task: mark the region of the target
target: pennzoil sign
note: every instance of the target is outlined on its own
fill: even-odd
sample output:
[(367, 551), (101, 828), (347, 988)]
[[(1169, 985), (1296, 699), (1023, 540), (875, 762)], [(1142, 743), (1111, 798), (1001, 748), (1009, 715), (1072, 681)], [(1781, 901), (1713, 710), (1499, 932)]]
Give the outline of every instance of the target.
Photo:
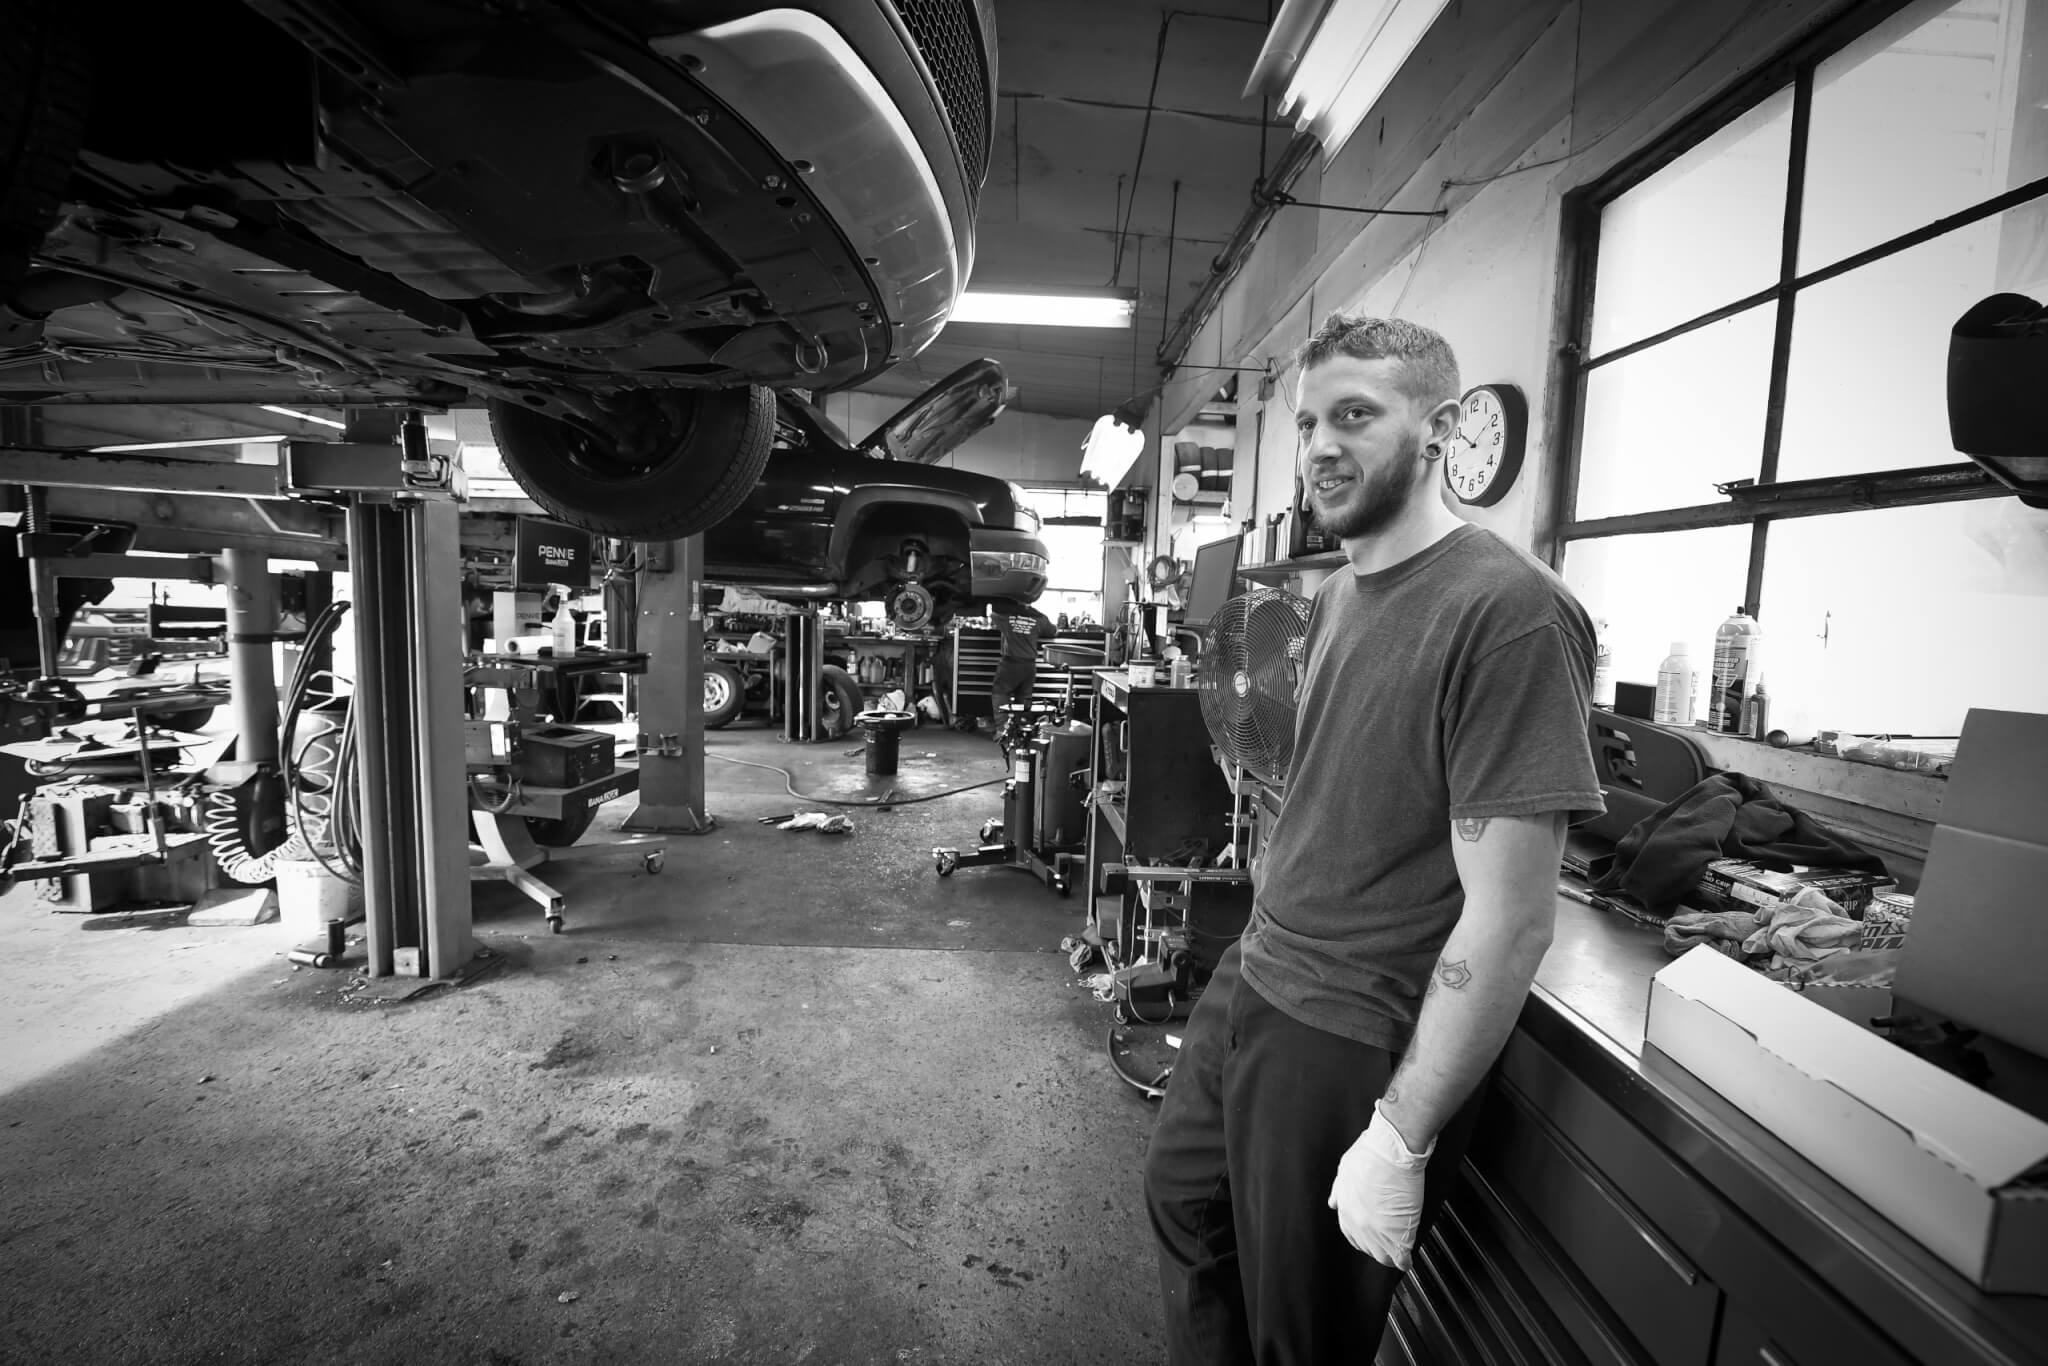
[(573, 588), (590, 587), (592, 538), (588, 532), (546, 519), (522, 517), (516, 523), (514, 550), (514, 582), (523, 585), (557, 584)]

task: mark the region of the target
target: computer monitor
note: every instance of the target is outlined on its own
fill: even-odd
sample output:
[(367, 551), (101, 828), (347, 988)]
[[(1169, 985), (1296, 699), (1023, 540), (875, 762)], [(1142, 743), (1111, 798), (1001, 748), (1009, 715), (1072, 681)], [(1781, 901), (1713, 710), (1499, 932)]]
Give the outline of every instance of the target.
[(1185, 629), (1203, 631), (1231, 597), (1236, 595), (1242, 540), (1240, 535), (1199, 546), (1195, 553), (1192, 577), (1182, 624)]

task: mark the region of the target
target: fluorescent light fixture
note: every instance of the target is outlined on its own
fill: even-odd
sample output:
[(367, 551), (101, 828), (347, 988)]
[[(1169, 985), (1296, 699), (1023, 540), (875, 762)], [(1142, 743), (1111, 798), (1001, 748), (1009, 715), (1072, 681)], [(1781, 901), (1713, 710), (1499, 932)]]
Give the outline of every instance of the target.
[(346, 430), (346, 423), (332, 419), (276, 405), (259, 405), (261, 410), (302, 421), (320, 425), (337, 430)]
[(90, 454), (140, 452), (144, 451), (276, 443), (289, 440), (284, 434), (260, 434), (213, 439), (193, 439), (131, 444), (108, 445), (87, 449)]
[(1335, 0), (1323, 17), (1290, 75), (1278, 112), (1321, 141), (1326, 160), (1333, 158), (1381, 96), (1447, 5), (1449, 0)]
[(1106, 328), (1130, 328), (1135, 301), (1128, 294), (1064, 294), (970, 290), (964, 292), (949, 320), (955, 322)]
[(1081, 475), (1097, 480), (1107, 488), (1115, 488), (1143, 452), (1145, 441), (1142, 431), (1126, 427), (1111, 414), (1098, 418), (1084, 442), (1084, 455), (1080, 470)]

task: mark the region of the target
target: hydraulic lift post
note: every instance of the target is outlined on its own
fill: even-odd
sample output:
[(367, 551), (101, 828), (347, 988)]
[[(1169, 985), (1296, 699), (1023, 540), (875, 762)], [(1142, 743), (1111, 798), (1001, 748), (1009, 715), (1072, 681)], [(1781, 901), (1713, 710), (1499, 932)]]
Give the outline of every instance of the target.
[(704, 834), (716, 827), (705, 809), (705, 731), (703, 713), (702, 535), (667, 543), (650, 543), (645, 550), (645, 569), (638, 597), (636, 648), (646, 653), (650, 662), (639, 687), (640, 803), (620, 827), (626, 831)]
[(352, 410), (344, 444), (286, 446), (284, 480), (289, 491), (345, 495), (356, 666), (354, 700), (361, 798), (366, 943), (370, 975), (450, 978), (473, 956), (463, 699), (458, 507), (464, 484), (459, 466), (427, 452), (424, 427), (415, 413), (401, 423), (387, 410)]

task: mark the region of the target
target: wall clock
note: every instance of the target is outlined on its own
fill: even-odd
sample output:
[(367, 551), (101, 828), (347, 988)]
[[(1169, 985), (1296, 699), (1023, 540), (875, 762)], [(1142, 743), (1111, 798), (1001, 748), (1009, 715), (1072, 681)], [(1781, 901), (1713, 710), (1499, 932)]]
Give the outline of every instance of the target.
[(1505, 496), (1519, 474), (1525, 451), (1527, 404), (1520, 390), (1512, 384), (1487, 384), (1472, 388), (1462, 396), (1458, 426), (1443, 460), (1444, 480), (1451, 491), (1464, 505), (1491, 506)]

